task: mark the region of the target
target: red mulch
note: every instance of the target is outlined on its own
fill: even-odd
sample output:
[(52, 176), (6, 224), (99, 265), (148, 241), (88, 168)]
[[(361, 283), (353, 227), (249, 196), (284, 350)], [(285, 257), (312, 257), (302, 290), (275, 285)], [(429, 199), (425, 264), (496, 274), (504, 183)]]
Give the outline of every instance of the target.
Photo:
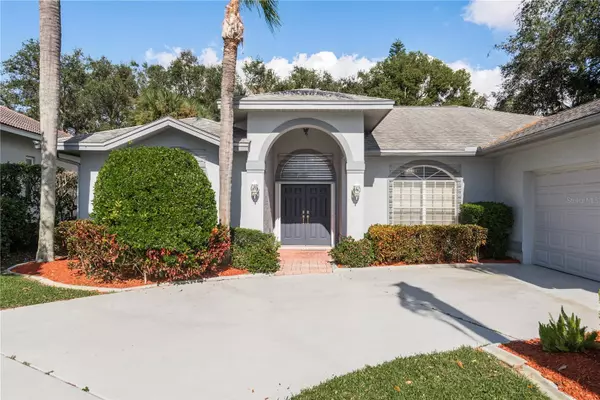
[[(600, 400), (600, 349), (593, 349), (580, 353), (548, 353), (543, 351), (539, 338), (525, 341), (514, 341), (500, 346), (504, 349), (525, 359), (528, 365), (537, 370), (546, 378), (555, 383), (560, 390), (578, 400)], [(557, 370), (563, 366), (567, 367), (559, 371)]]
[[(127, 288), (146, 285), (142, 279), (117, 280), (112, 282), (105, 282), (101, 280), (93, 278), (89, 278), (83, 273), (76, 269), (69, 268), (69, 262), (77, 262), (72, 260), (56, 260), (56, 261), (45, 263), (31, 262), (15, 267), (12, 271), (23, 274), (34, 275), (40, 276), (56, 282), (80, 286), (91, 286), (111, 288)], [(206, 272), (202, 278), (222, 276), (230, 276), (247, 274), (247, 271), (231, 267), (220, 267)], [(148, 280), (147, 284), (154, 284), (159, 282)]]

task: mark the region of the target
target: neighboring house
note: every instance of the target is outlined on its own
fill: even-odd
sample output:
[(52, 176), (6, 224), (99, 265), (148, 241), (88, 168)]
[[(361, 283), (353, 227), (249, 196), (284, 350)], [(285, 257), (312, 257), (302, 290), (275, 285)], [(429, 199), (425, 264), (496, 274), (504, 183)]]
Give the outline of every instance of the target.
[[(12, 110), (4, 106), (0, 106), (0, 163), (16, 163), (41, 164), (41, 153), (40, 146), (41, 138), (39, 122), (25, 115)], [(66, 169), (77, 172), (79, 160), (78, 157), (60, 154), (57, 165)], [(62, 131), (58, 131), (58, 138), (65, 139), (72, 137), (67, 133)]]
[[(456, 222), (460, 204), (464, 202), (501, 201), (513, 207), (516, 216), (511, 245), (512, 254), (527, 263), (534, 263), (600, 280), (600, 100), (547, 118), (460, 107), (394, 107), (392, 100), (304, 89), (247, 96), (235, 100), (232, 225), (273, 232), (285, 246), (330, 246), (343, 234), (361, 238), (371, 224), (447, 224)], [(218, 197), (218, 152), (220, 124), (206, 119), (189, 118), (178, 120), (167, 117), (146, 125), (103, 132), (59, 140), (59, 150), (81, 158), (79, 210), (81, 218), (87, 218), (92, 210), (94, 182), (110, 151), (124, 146), (162, 146), (183, 148), (192, 153), (205, 170)]]

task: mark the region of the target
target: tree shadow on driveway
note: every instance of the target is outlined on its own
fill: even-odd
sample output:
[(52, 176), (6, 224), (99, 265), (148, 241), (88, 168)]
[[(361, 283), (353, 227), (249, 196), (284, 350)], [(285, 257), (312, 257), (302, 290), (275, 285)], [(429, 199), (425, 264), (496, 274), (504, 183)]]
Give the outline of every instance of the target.
[(480, 341), (474, 334), (492, 343), (507, 342), (515, 339), (496, 331), (445, 302), (439, 299), (434, 295), (428, 291), (404, 282), (392, 285), (398, 288), (398, 298), (402, 307), (414, 313), (425, 317), (434, 318), (450, 326), (476, 341)]

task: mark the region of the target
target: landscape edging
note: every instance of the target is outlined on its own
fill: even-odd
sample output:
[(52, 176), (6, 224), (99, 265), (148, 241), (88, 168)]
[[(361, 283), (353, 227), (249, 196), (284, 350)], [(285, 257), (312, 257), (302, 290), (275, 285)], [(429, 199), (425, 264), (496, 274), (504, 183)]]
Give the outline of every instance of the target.
[(574, 398), (559, 390), (555, 383), (542, 376), (540, 372), (526, 364), (526, 360), (516, 355), (501, 348), (499, 343), (496, 343), (481, 347), (482, 349), (513, 369), (520, 374), (524, 376), (538, 386), (539, 389), (552, 400), (574, 400)]
[(123, 292), (148, 289), (160, 287), (184, 285), (186, 284), (241, 279), (247, 279), (257, 277), (268, 276), (268, 274), (245, 274), (230, 276), (220, 276), (201, 279), (195, 279), (183, 281), (156, 283), (145, 285), (126, 288), (114, 288), (90, 286), (72, 285), (54, 281), (44, 277), (20, 273), (12, 271), (13, 269), (30, 262), (24, 262), (9, 267), (6, 271), (11, 274), (21, 276), (27, 279), (31, 279), (48, 286), (71, 289), (92, 291), (96, 291), (104, 293)]

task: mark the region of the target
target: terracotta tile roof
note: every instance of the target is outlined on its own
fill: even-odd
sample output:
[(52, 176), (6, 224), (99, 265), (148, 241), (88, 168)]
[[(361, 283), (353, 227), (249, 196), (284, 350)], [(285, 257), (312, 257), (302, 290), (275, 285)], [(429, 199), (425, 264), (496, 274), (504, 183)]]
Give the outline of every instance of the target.
[[(38, 134), (41, 134), (39, 121), (36, 120), (25, 115), (10, 109), (4, 106), (0, 106), (0, 124), (5, 125), (25, 131)], [(67, 138), (72, 136), (63, 131), (59, 130), (58, 135), (59, 138)]]

